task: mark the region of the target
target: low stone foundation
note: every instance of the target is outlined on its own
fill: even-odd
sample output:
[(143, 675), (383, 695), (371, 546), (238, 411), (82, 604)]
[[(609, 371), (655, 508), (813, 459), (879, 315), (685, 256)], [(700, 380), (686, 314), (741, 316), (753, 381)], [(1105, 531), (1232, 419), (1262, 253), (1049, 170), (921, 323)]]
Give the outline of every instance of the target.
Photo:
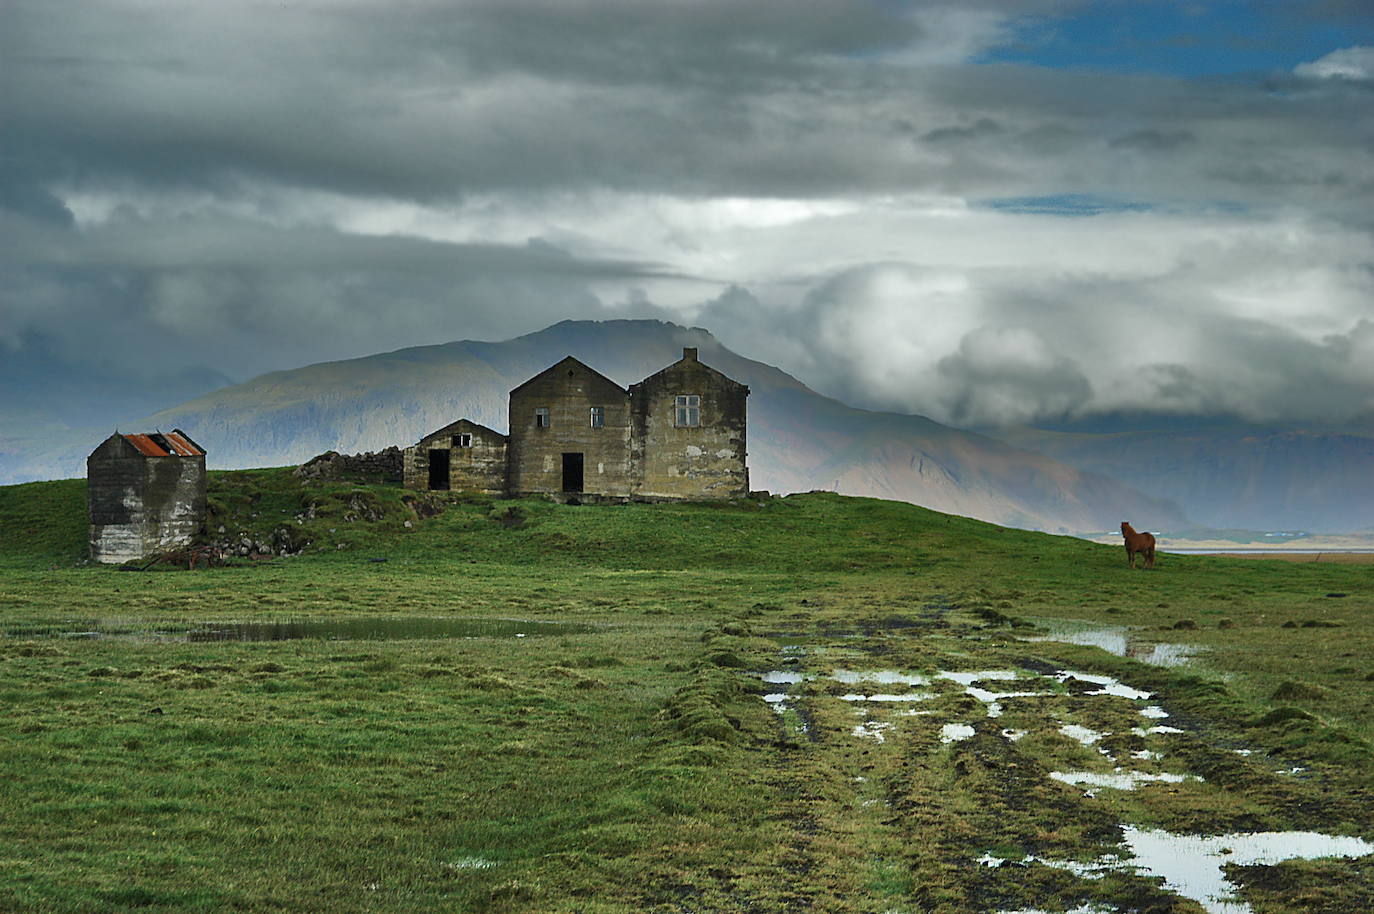
[(399, 484), (403, 479), (403, 451), (393, 445), (381, 451), (350, 455), (329, 451), (312, 458), (297, 468), (294, 475), (305, 478), (328, 479), (361, 478)]

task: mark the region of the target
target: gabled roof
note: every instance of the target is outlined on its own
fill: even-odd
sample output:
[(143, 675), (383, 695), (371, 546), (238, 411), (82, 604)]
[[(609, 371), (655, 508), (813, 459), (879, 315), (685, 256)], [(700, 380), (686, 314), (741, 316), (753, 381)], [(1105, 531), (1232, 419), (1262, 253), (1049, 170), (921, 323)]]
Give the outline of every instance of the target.
[(558, 370), (562, 370), (571, 365), (575, 365), (582, 369), (628, 396), (628, 391), (604, 375), (577, 359), (569, 355), (553, 365), (545, 369), (509, 391), (512, 396), (525, 387)]
[(158, 432), (126, 434), (122, 436), (140, 453), (149, 457), (163, 457), (176, 456), (181, 457), (204, 456), (204, 451), (180, 429), (176, 429), (169, 433)]
[(439, 436), (452, 433), (464, 426), (482, 430), (498, 438), (504, 438), (509, 437), (490, 428), (465, 418), (454, 421), (439, 429), (420, 437), (420, 442)]
[(630, 387), (631, 392), (658, 377), (671, 372), (684, 365), (695, 365), (737, 387), (742, 388), (748, 394), (748, 386), (732, 378), (720, 371), (702, 362), (694, 354), (691, 358), (686, 356), (650, 375)]

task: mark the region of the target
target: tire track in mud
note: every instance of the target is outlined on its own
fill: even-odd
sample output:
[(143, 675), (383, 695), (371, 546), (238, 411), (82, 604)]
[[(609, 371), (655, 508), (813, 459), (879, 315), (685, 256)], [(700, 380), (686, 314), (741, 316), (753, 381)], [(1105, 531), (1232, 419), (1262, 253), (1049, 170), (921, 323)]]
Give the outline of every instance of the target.
[[(926, 605), (920, 619), (898, 617), (857, 620), (843, 633), (838, 626), (819, 628), (806, 667), (813, 680), (787, 701), (808, 714), (809, 731), (778, 754), (775, 783), (781, 794), (795, 798), (780, 819), (789, 823), (788, 878), (812, 882), (789, 895), (786, 910), (882, 911), (907, 909), (988, 912), (1104, 905), (1104, 910), (1145, 912), (1196, 911), (1195, 902), (1163, 887), (1159, 878), (1118, 862), (1132, 822), (1162, 823), (1179, 833), (1253, 832), (1368, 819), (1367, 792), (1345, 778), (1329, 789), (1282, 775), (1264, 760), (1236, 753), (1245, 731), (1235, 726), (1218, 726), (1196, 710), (1185, 679), (1158, 670), (1143, 676), (1154, 696), (1123, 686), (1121, 693), (1065, 670), (1067, 664), (1021, 653), (1022, 643), (965, 638), (973, 630), (948, 619), (955, 605)], [(884, 707), (892, 722), (856, 727), (850, 739), (839, 696), (820, 681), (842, 665), (854, 670), (931, 669), (933, 653), (939, 670), (980, 662), (1007, 667), (1024, 681), (1058, 686), (1034, 705), (1012, 705), (1008, 713), (1025, 731), (1003, 730), (986, 697), (977, 701), (947, 686), (930, 706), (951, 720), (975, 716), (970, 735), (945, 738), (919, 715), (938, 716), (927, 710), (906, 709), (912, 723), (895, 726), (897, 711)], [(836, 849), (897, 847), (911, 885), (900, 900), (860, 900), (864, 881), (855, 878), (859, 854), (843, 874), (833, 865)], [(1094, 752), (1098, 772), (1109, 766), (1170, 770), (1185, 766), (1188, 774), (1161, 784), (1144, 779), (1138, 788), (1077, 787), (1054, 769), (1091, 766)], [(822, 775), (833, 789), (838, 771), (881, 772), (878, 789), (889, 808), (876, 822), (852, 813), (855, 804), (813, 789)], [(1096, 726), (1102, 741), (1074, 746), (1073, 728), (1091, 733)], [(1169, 718), (1170, 727), (1151, 727), (1158, 716)], [(1018, 744), (1026, 731), (1035, 737)]]

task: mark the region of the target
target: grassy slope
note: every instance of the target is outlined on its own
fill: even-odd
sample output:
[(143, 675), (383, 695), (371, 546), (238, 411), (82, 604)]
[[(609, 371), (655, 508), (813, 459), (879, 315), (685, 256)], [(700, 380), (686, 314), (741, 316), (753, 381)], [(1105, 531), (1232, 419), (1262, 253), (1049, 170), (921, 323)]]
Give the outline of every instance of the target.
[[(127, 573), (84, 565), (81, 480), (0, 488), (0, 618), (5, 624), (100, 618), (153, 622), (376, 614), (569, 620), (600, 625), (594, 632), (517, 640), (172, 644), (143, 641), (0, 640), (0, 780), (0, 910), (724, 910), (978, 910), (1131, 898), (1145, 906), (1169, 901), (1138, 876), (1088, 883), (1034, 867), (1012, 879), (979, 873), (970, 861), (986, 850), (1091, 858), (1111, 846), (1121, 820), (1195, 831), (1310, 828), (1371, 836), (1372, 569), (1164, 556), (1156, 572), (1127, 572), (1119, 549), (1001, 528), (901, 504), (820, 494), (736, 505), (577, 507), (520, 501), (521, 527), (500, 523), (512, 502), (453, 501), (440, 516), (420, 520), (389, 486), (302, 485), (283, 470), (211, 474), (215, 524), (260, 535), (283, 523), (314, 544), (302, 557), (196, 572)], [(990, 731), (949, 748), (917, 726), (879, 745), (850, 736), (853, 707), (813, 682), (797, 705), (811, 728), (803, 735), (759, 701), (756, 671), (778, 665), (783, 644), (805, 645), (797, 669), (884, 667), (927, 671), (1074, 664), (1154, 690), (1188, 731), (1170, 751), (1207, 781), (1095, 799), (1031, 773), (1103, 762), (1049, 731), (1009, 744)], [(1088, 648), (1016, 641), (1012, 618), (1095, 620), (1216, 649), (1186, 673), (1155, 669)], [(1374, 889), (1369, 867), (1313, 863), (1253, 876), (1253, 894), (1276, 910), (1347, 910)], [(1048, 697), (1050, 715), (1124, 734), (1129, 718), (1066, 693)], [(967, 715), (968, 698), (949, 692), (930, 707)], [(1037, 726), (1013, 710), (998, 726)], [(1226, 747), (1256, 748), (1243, 762)], [(377, 522), (344, 520), (369, 509)]]

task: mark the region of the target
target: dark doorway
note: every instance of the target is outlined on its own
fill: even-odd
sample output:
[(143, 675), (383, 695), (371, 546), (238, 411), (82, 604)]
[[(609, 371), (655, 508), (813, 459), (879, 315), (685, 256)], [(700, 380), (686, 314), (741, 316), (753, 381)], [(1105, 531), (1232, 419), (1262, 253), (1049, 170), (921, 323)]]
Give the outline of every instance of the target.
[(429, 489), (434, 490), (450, 490), (450, 451), (446, 449), (430, 449), (429, 454)]
[(563, 483), (562, 488), (564, 492), (573, 493), (582, 493), (584, 484), (584, 453), (563, 453)]

